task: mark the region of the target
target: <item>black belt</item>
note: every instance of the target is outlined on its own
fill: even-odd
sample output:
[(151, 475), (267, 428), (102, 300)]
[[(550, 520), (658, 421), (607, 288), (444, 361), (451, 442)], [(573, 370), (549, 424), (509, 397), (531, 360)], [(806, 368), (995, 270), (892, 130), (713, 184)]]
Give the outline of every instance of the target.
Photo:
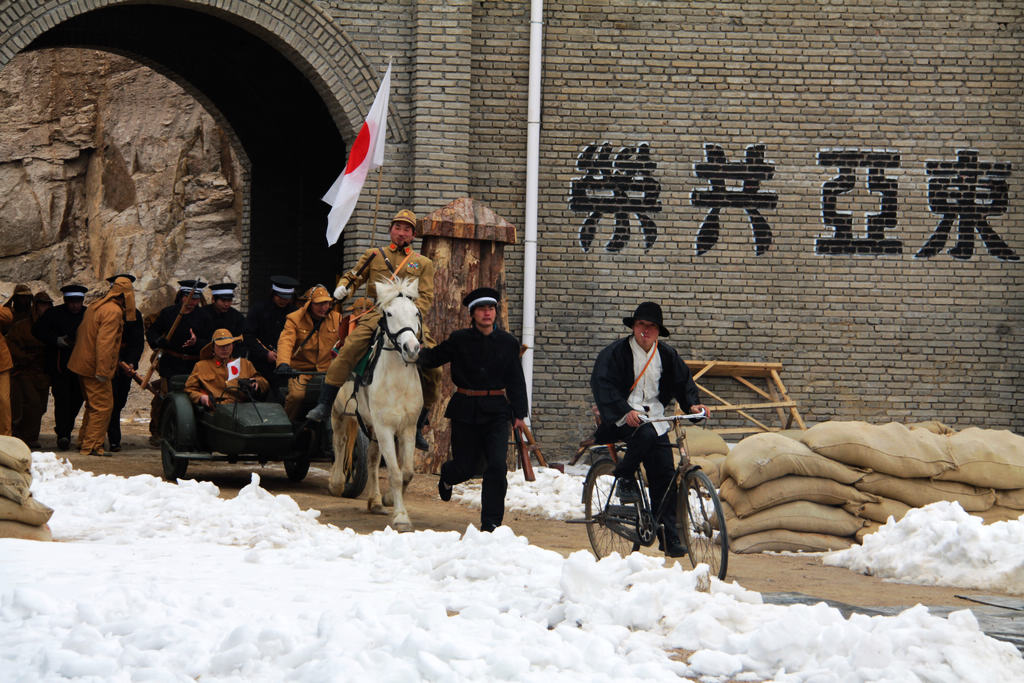
[(494, 396), (505, 396), (505, 389), (481, 390), (475, 390), (458, 387), (457, 386), (456, 391), (462, 394), (473, 397)]

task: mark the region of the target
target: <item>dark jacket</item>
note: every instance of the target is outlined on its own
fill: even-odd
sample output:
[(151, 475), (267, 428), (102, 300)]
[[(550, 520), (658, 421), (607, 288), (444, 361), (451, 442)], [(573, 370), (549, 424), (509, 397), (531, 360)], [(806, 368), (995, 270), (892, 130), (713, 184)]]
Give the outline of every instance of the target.
[(119, 354), (119, 359), (137, 369), (145, 346), (145, 329), (142, 314), (136, 308), (135, 321), (125, 320)]
[[(245, 330), (245, 316), (239, 311), (233, 307), (222, 313), (218, 312), (212, 303), (196, 310), (195, 332), (197, 336), (197, 342), (196, 346), (200, 349), (206, 346), (212, 339), (213, 333), (218, 329), (226, 329), (231, 332), (233, 336), (242, 336)], [(244, 355), (245, 345), (237, 344), (235, 350), (235, 354)]]
[(470, 396), (457, 392), (450, 399), (445, 415), (449, 419), (463, 422), (480, 423), (502, 418), (525, 418), (528, 414), (526, 385), (519, 354), (520, 345), (515, 336), (496, 328), (487, 336), (472, 327), (455, 331), (436, 347), (422, 349), (418, 362), (422, 367), (433, 368), (451, 362), (451, 378), (456, 387), (472, 390), (505, 390), (507, 396)]
[[(167, 341), (159, 361), (158, 372), (162, 378), (169, 378), (176, 375), (189, 375), (198, 358), (201, 347), (198, 343), (187, 347), (182, 346), (190, 338), (190, 332), (194, 330), (198, 338), (200, 330), (196, 329), (198, 325), (197, 316), (200, 309), (196, 308), (191, 313), (183, 315), (173, 336)], [(167, 335), (181, 308), (179, 304), (173, 304), (162, 309), (154, 322), (145, 331), (146, 340), (152, 348), (157, 349), (157, 340)]]
[(278, 307), (270, 299), (255, 303), (246, 316), (245, 335), (244, 342), (248, 352), (248, 357), (262, 374), (265, 369), (273, 370), (275, 364), (270, 362), (267, 358), (268, 349), (275, 350), (280, 335), (284, 328), (287, 315), (297, 309), (293, 303), (283, 307)]
[[(591, 376), (591, 389), (601, 417), (602, 425), (613, 425), (632, 409), (627, 401), (631, 387), (635, 381), (632, 351), (629, 344), (630, 337), (625, 337), (605, 347), (598, 356)], [(698, 391), (688, 367), (669, 344), (659, 339), (658, 352), (663, 367), (658, 389), (658, 399), (667, 408), (674, 398), (684, 411), (700, 403)]]
[[(48, 310), (33, 324), (32, 334), (46, 345), (46, 358), (45, 369), (50, 376), (54, 377), (62, 373), (70, 373), (67, 366), (76, 337), (77, 330), (87, 309), (83, 306), (79, 313), (73, 314), (68, 310), (67, 305), (62, 303)], [(68, 346), (64, 347), (59, 346), (57, 339), (66, 335)]]

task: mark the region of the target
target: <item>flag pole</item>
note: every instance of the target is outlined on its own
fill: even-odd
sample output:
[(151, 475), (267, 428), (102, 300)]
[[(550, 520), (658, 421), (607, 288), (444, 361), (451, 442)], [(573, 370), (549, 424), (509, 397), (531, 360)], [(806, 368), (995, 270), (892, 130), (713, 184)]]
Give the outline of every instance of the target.
[(371, 236), (377, 229), (377, 223), (381, 189), (382, 167), (377, 168), (378, 173), (377, 188), (373, 222), (371, 228)]

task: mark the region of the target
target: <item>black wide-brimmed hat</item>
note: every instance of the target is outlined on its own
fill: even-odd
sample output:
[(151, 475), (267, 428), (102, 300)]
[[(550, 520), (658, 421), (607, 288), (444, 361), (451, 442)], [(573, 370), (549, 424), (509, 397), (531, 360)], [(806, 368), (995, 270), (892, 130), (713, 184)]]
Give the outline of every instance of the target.
[(646, 301), (639, 304), (632, 317), (624, 317), (623, 321), (626, 326), (632, 328), (636, 321), (640, 320), (655, 324), (659, 327), (659, 335), (665, 337), (669, 337), (670, 333), (668, 329), (664, 327), (662, 309), (658, 303)]
[(496, 305), (500, 300), (500, 295), (495, 289), (487, 287), (480, 287), (468, 293), (463, 299), (462, 304), (468, 307), (470, 314), (476, 306), (485, 304)]

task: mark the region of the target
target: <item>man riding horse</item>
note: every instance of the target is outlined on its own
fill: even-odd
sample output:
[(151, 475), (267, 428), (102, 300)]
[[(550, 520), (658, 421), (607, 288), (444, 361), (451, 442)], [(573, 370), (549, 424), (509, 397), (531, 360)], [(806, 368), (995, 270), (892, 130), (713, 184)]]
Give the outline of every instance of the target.
[[(396, 213), (389, 228), (390, 245), (367, 249), (353, 268), (342, 276), (334, 293), (334, 298), (340, 300), (365, 283), (368, 297), (377, 298), (376, 285), (379, 281), (406, 278), (418, 280), (418, 296), (414, 304), (423, 317), (432, 305), (434, 294), (434, 265), (430, 259), (414, 251), (411, 245), (415, 235), (415, 214), (406, 208)], [(329, 416), (331, 406), (341, 386), (349, 379), (352, 372), (365, 353), (380, 319), (380, 311), (375, 309), (360, 317), (354, 329), (348, 334), (340, 351), (328, 368), (319, 402), (307, 415), (307, 419), (319, 421)], [(429, 410), (438, 399), (441, 371), (436, 369), (420, 370), (424, 405), (418, 420), (416, 434), (416, 447), (422, 451), (430, 448), (422, 433)], [(433, 346), (434, 342), (424, 324), (422, 331), (423, 346)]]

